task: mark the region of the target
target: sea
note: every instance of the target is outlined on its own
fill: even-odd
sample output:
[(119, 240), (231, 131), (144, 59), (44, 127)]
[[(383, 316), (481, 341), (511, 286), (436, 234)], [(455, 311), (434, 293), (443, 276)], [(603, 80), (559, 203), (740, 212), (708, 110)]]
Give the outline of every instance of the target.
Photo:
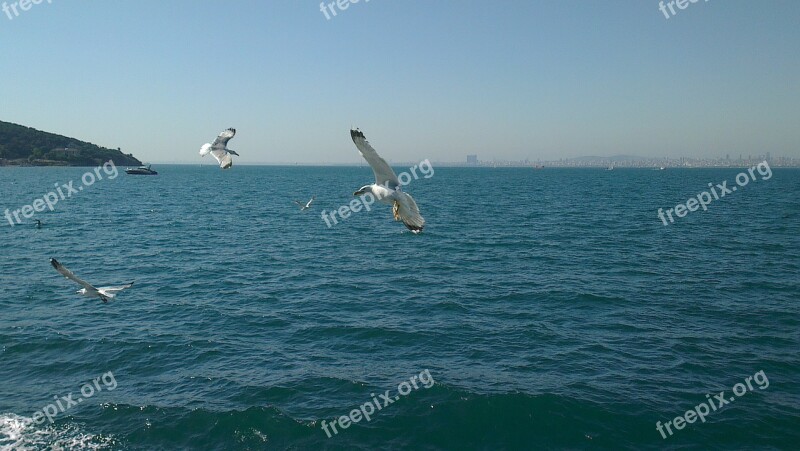
[[(352, 203), (354, 190), (374, 180), (369, 167), (236, 166), (224, 171), (213, 165), (158, 165), (159, 176), (128, 176), (119, 168), (0, 168), (0, 214), (0, 222), (0, 450), (722, 450), (798, 450), (800, 439), (800, 170), (697, 169), (434, 168), (403, 188), (415, 198), (428, 225), (417, 236), (393, 220), (391, 206), (377, 204), (340, 215), (328, 225), (322, 216)], [(96, 287), (135, 283), (107, 304), (75, 294), (79, 286), (61, 276), (50, 264), (51, 257)], [(316, 201), (304, 212), (294, 203), (314, 197)]]

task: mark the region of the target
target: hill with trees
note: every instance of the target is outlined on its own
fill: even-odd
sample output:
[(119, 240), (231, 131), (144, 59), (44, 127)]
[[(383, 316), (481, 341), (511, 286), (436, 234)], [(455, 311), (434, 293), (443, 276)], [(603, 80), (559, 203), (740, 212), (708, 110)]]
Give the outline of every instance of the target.
[(143, 164), (131, 154), (123, 154), (120, 149), (109, 149), (73, 138), (37, 130), (33, 128), (7, 122), (0, 121), (0, 166), (9, 165), (32, 166), (98, 166), (112, 159), (115, 165), (128, 166), (138, 166)]

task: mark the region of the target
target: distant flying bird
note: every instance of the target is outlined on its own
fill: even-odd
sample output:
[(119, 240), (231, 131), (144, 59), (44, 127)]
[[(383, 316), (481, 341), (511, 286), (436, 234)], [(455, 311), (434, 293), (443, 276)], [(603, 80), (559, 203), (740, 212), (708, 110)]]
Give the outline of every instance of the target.
[(231, 155), (239, 156), (239, 154), (227, 148), (228, 141), (234, 137), (236, 130), (232, 128), (228, 128), (228, 129), (220, 133), (212, 145), (212, 143), (207, 143), (202, 146), (199, 155), (204, 156), (211, 153), (218, 162), (223, 170), (232, 167), (232, 160)]
[(294, 203), (295, 203), (299, 206), (300, 206), (301, 211), (303, 211), (310, 208), (316, 197), (317, 196), (313, 196), (307, 203), (304, 203), (300, 201), (295, 200)]
[(133, 282), (122, 286), (104, 287), (97, 288), (75, 276), (70, 270), (65, 267), (55, 259), (51, 257), (50, 262), (53, 267), (66, 278), (71, 280), (77, 283), (83, 287), (82, 289), (77, 291), (76, 293), (88, 297), (98, 297), (105, 303), (114, 298), (117, 293), (132, 286)]
[(39, 229), (41, 228), (43, 224), (40, 220), (37, 219), (35, 220), (36, 224), (36, 228)]
[(351, 129), (351, 137), (359, 151), (372, 168), (376, 179), (375, 184), (365, 185), (354, 193), (356, 197), (370, 192), (375, 198), (383, 203), (393, 205), (393, 213), (395, 220), (402, 221), (407, 228), (416, 234), (422, 231), (425, 225), (425, 220), (420, 214), (418, 207), (412, 196), (402, 191), (400, 183), (395, 173), (388, 164), (371, 146), (361, 131), (357, 129)]

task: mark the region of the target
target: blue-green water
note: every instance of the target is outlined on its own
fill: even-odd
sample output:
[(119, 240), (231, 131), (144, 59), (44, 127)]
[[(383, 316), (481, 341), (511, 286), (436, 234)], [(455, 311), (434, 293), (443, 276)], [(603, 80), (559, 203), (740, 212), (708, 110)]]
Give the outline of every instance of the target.
[[(349, 202), (355, 189), (372, 180), (369, 168), (237, 167), (224, 172), (212, 166), (161, 166), (157, 177), (126, 176), (99, 181), (40, 215), (45, 227), (0, 224), (0, 449), (268, 450), (305, 449), (796, 449), (800, 440), (800, 276), (800, 171), (774, 169), (772, 179), (760, 179), (665, 228), (657, 214), (726, 179), (730, 187), (738, 170), (562, 170), (437, 168), (433, 178), (414, 180), (409, 187), (429, 225), (418, 237), (393, 221), (387, 205), (363, 211), (328, 229), (319, 214)], [(0, 210), (19, 208), (71, 179), (78, 185), (87, 168), (0, 168)], [(727, 406), (665, 438), (655, 429), (723, 390), (730, 398), (733, 386), (760, 371), (769, 379), (766, 389), (756, 385)], [(419, 388), (328, 439), (322, 426), (427, 370), (434, 383)], [(81, 277), (97, 284), (136, 283), (108, 305), (73, 294), (78, 287), (55, 272), (47, 260), (54, 256)], [(35, 413), (110, 371), (114, 384), (96, 383), (101, 390), (39, 425), (31, 423)], [(318, 195), (314, 209), (302, 213), (290, 200), (308, 198)]]

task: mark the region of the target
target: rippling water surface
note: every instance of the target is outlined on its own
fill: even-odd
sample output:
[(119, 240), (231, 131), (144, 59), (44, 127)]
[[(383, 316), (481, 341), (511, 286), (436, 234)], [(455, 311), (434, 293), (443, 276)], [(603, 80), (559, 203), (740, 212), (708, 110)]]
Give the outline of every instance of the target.
[[(319, 214), (349, 202), (355, 189), (372, 180), (369, 168), (261, 167), (161, 166), (157, 177), (127, 176), (99, 181), (39, 216), (46, 225), (0, 225), (0, 449), (260, 450), (273, 449), (795, 449), (800, 441), (800, 271), (800, 171), (775, 169), (772, 179), (756, 181), (665, 228), (656, 210), (673, 206), (726, 179), (730, 186), (739, 170), (562, 170), (437, 168), (433, 178), (413, 181), (407, 190), (414, 195), (429, 226), (417, 237), (392, 220), (387, 206), (356, 214), (329, 229)], [(0, 168), (0, 210), (20, 208), (62, 183), (79, 182), (87, 168)], [(705, 418), (663, 439), (656, 428), (723, 390), (731, 397), (732, 386), (763, 370), (770, 385), (757, 387)], [(329, 439), (321, 427), (426, 370), (436, 383), (419, 388)], [(47, 262), (52, 256), (94, 284), (136, 283), (108, 306), (73, 294), (77, 286), (59, 276)], [(42, 425), (32, 423), (35, 413), (110, 371), (114, 382)], [(314, 209), (302, 213), (291, 201), (315, 195)]]

